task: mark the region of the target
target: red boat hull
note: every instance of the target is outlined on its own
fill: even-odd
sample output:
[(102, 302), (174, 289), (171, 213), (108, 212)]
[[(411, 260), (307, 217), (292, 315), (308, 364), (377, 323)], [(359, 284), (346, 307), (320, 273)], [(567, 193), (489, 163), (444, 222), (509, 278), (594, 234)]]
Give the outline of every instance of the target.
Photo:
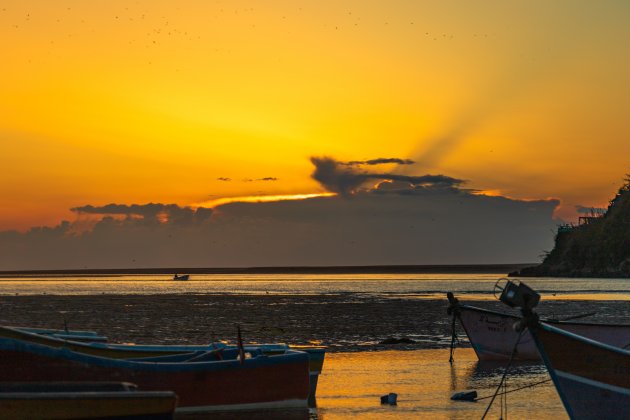
[(67, 350), (54, 349), (12, 340), (0, 340), (0, 381), (28, 382), (37, 381), (122, 381), (135, 383), (141, 391), (173, 391), (179, 396), (179, 406), (185, 411), (198, 411), (266, 407), (305, 407), (309, 392), (309, 377), (308, 356), (303, 353), (247, 359), (243, 365), (237, 359), (217, 362), (183, 363), (144, 363), (121, 361), (78, 354)]

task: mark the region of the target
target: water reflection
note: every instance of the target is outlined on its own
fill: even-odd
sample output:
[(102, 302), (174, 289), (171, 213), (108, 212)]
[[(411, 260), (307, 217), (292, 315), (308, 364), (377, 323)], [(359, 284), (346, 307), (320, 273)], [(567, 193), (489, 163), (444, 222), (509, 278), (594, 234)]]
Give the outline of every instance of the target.
[[(318, 418), (332, 419), (369, 418), (397, 419), (410, 418), (461, 419), (480, 418), (486, 408), (488, 400), (477, 402), (460, 402), (450, 400), (452, 393), (474, 389), (480, 397), (492, 395), (503, 373), (504, 363), (479, 363), (471, 349), (458, 349), (453, 366), (448, 363), (449, 349), (433, 350), (367, 352), (330, 354), (326, 362), (318, 390)], [(555, 417), (566, 418), (564, 410), (552, 384), (548, 383), (509, 394), (507, 398), (510, 415), (519, 418)], [(547, 374), (542, 364), (516, 364), (508, 379), (508, 390), (520, 387), (547, 379)], [(395, 391), (398, 395), (398, 406), (380, 406), (380, 396)]]
[[(451, 291), (470, 300), (494, 299), (492, 289), (499, 275), (495, 274), (398, 274), (394, 275), (366, 274), (327, 275), (321, 274), (295, 275), (280, 274), (262, 275), (194, 275), (188, 282), (173, 282), (172, 276), (158, 275), (38, 277), (0, 277), (0, 293), (5, 295), (26, 294), (158, 294), (189, 293), (302, 295), (350, 294), (359, 299), (363, 296), (387, 298), (398, 298), (443, 299), (446, 291)], [(543, 295), (543, 299), (552, 300), (630, 300), (630, 285), (625, 279), (531, 278), (525, 281)]]

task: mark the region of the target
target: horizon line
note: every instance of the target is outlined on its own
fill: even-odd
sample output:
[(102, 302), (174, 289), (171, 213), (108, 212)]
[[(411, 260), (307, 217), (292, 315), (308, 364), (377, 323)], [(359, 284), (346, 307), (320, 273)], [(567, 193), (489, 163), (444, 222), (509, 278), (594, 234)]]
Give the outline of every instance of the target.
[(539, 263), (514, 263), (512, 264), (433, 264), (411, 265), (365, 265), (301, 266), (265, 266), (243, 267), (155, 267), (133, 268), (99, 268), (67, 269), (6, 270), (0, 270), (0, 277), (47, 275), (51, 276), (92, 275), (112, 275), (141, 274), (146, 275), (183, 273), (188, 274), (367, 274), (387, 274), (392, 273), (403, 274), (442, 273), (446, 274), (453, 273), (486, 273), (490, 274), (507, 273), (531, 266), (539, 265)]

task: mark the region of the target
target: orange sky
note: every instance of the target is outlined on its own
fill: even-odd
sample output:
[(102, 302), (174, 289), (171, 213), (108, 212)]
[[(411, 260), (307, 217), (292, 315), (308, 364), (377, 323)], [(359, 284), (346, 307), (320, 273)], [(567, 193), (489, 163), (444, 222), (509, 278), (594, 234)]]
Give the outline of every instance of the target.
[(442, 174), (470, 181), (465, 186), (517, 198), (560, 198), (559, 216), (573, 218), (575, 205), (605, 206), (630, 170), (630, 125), (626, 114), (630, 106), (629, 3), (622, 1), (535, 1), (531, 2), (401, 1), (178, 1), (4, 1), (0, 2), (0, 140), (3, 175), (0, 184), (0, 230), (52, 224), (74, 217), (69, 208), (89, 204), (161, 202), (189, 205), (232, 196), (309, 194), (325, 192), (311, 177), (310, 157), (328, 155), (340, 160), (394, 157), (416, 160), (415, 165), (399, 170), (409, 174)]

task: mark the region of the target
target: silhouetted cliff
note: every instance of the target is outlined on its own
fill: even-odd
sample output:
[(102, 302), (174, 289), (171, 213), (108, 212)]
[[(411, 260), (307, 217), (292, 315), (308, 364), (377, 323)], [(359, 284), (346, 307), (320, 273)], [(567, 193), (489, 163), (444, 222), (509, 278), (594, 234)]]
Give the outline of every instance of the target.
[(560, 227), (556, 236), (554, 249), (550, 252), (539, 266), (525, 268), (510, 275), (528, 276), (587, 277), (630, 277), (630, 175), (626, 175), (625, 185), (620, 188), (618, 193), (611, 201), (606, 212), (602, 216), (583, 218), (580, 226), (570, 226)]

